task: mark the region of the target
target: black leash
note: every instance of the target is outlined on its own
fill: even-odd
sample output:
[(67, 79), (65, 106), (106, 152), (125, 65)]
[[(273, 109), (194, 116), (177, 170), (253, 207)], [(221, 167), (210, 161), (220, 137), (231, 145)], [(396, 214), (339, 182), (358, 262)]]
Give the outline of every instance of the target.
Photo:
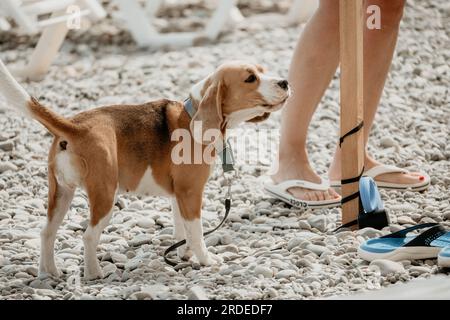
[[(227, 192), (226, 197), (224, 202), (225, 212), (224, 216), (219, 224), (214, 228), (202, 234), (204, 237), (211, 234), (216, 231), (224, 224), (228, 217), (230, 212), (231, 206), (231, 183), (230, 179), (225, 176), (225, 174), (232, 171), (237, 175), (237, 173), (234, 168), (234, 160), (232, 152), (228, 142), (224, 143), (224, 149), (219, 154), (220, 159), (221, 157), (222, 163), (223, 176), (226, 182)], [(178, 265), (178, 263), (172, 260), (167, 257), (168, 254), (181, 246), (186, 244), (186, 239), (180, 241), (175, 243), (165, 250), (164, 255), (164, 261), (171, 266), (174, 267)]]
[[(172, 245), (164, 251), (164, 261), (171, 266), (174, 267), (178, 265), (178, 263), (166, 257), (171, 252), (185, 244), (186, 244), (186, 240), (185, 239), (183, 240), (178, 242)], [(225, 214), (222, 220), (221, 221), (215, 228), (204, 233), (203, 236), (206, 236), (216, 231), (217, 230), (223, 225), (227, 218), (229, 214), (231, 206), (231, 198), (226, 198), (224, 203), (225, 209)]]
[(362, 120), (361, 123), (360, 123), (355, 127), (341, 137), (340, 136), (339, 146), (340, 148), (345, 138), (346, 138), (351, 135), (355, 134), (356, 133), (363, 128), (364, 124), (364, 123)]
[[(362, 129), (364, 125), (364, 124), (363, 120), (362, 122), (358, 124), (355, 128), (352, 129), (341, 137), (340, 138), (339, 146), (341, 147), (341, 146), (343, 142), (347, 137), (356, 133)], [(355, 177), (341, 180), (341, 185), (354, 183), (359, 182), (359, 181), (362, 176), (364, 172), (364, 165), (361, 172), (357, 177)], [(357, 192), (352, 194), (346, 197), (341, 200), (341, 205), (352, 200), (360, 196), (359, 191)]]
[[(346, 184), (354, 183), (359, 182), (360, 179), (364, 173), (365, 168), (363, 167), (360, 174), (357, 177), (346, 179), (341, 180), (341, 185)], [(341, 204), (343, 204), (352, 200), (360, 196), (360, 192), (358, 191), (346, 197), (341, 200)]]
[[(347, 137), (352, 135), (356, 133), (362, 129), (364, 125), (364, 124), (363, 120), (358, 125), (342, 136), (339, 140), (339, 147), (341, 147), (343, 142)], [(355, 177), (341, 180), (341, 185), (355, 183), (359, 182), (360, 179), (364, 173), (364, 165), (361, 172), (357, 177)], [(348, 196), (347, 196), (341, 200), (341, 205), (357, 198), (359, 198), (360, 198), (360, 194), (359, 189), (358, 191)], [(334, 232), (335, 232), (343, 228), (345, 228), (358, 224), (358, 220), (354, 220), (341, 226), (334, 230)], [(359, 199), (359, 206), (361, 209), (361, 200)]]

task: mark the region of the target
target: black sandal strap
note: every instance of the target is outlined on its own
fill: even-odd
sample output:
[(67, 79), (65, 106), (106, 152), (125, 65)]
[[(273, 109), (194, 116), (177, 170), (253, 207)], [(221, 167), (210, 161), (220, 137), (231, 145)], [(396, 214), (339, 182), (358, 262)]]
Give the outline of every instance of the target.
[(426, 223), (424, 224), (417, 225), (401, 230), (396, 232), (382, 237), (380, 238), (405, 238), (407, 234), (413, 231), (423, 229), (432, 227), (440, 225), (437, 223)]
[(448, 232), (441, 225), (437, 225), (425, 231), (404, 245), (404, 247), (415, 247), (419, 246), (420, 247), (425, 246), (429, 247), (432, 242)]

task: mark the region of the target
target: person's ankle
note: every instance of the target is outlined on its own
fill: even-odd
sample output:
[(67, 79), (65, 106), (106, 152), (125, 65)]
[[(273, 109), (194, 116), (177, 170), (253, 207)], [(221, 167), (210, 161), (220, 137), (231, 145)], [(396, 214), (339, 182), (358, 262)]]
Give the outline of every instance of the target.
[(285, 148), (280, 148), (278, 155), (280, 164), (292, 163), (294, 162), (301, 165), (309, 165), (309, 159), (306, 147), (298, 146), (300, 147), (292, 148), (293, 147)]
[(379, 163), (379, 162), (375, 160), (375, 159), (371, 157), (367, 154), (366, 153), (364, 165), (365, 165), (365, 170), (371, 169), (372, 168), (380, 164)]
[[(340, 161), (340, 155), (335, 154), (335, 156), (332, 161), (329, 167), (328, 173), (330, 180), (333, 180), (340, 179), (341, 175), (341, 167), (340, 163), (337, 162)], [(366, 153), (365, 155), (364, 166), (364, 171), (366, 171), (380, 164), (379, 163), (379, 162)]]

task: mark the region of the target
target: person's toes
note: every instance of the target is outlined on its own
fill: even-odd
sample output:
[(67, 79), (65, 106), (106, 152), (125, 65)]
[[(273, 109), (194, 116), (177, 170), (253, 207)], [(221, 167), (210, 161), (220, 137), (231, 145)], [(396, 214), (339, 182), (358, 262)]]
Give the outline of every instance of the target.
[(302, 196), (296, 197), (302, 200), (309, 201), (311, 201), (311, 196), (308, 192), (304, 191), (301, 195)]
[(340, 197), (341, 196), (337, 193), (331, 188), (325, 191), (317, 191), (299, 188), (293, 188), (288, 190), (294, 197), (300, 200), (307, 201), (323, 201), (327, 200), (336, 199)]
[(315, 192), (307, 192), (306, 194), (308, 198), (309, 201), (318, 201), (318, 200), (317, 196)]
[(426, 177), (427, 176), (422, 173), (418, 172), (413, 172), (409, 174), (414, 178), (418, 179), (420, 181), (425, 181)]
[(328, 190), (329, 196), (330, 194), (331, 199), (337, 199), (341, 196), (332, 188), (329, 188)]
[(292, 189), (288, 189), (288, 192), (294, 196), (296, 198), (300, 200), (304, 200), (307, 201), (309, 200), (307, 192), (305, 192), (305, 190), (301, 188), (290, 188)]
[(409, 173), (399, 174), (398, 177), (399, 180), (410, 181), (419, 180), (420, 182), (421, 178), (423, 181), (425, 178), (422, 173), (416, 172), (411, 172)]
[(389, 173), (381, 175), (374, 180), (379, 181), (394, 183), (407, 184), (412, 184), (417, 183), (426, 179), (426, 177), (423, 173), (417, 172), (413, 172), (409, 173)]
[(321, 199), (320, 192), (316, 191), (313, 191), (311, 192), (314, 196), (313, 195), (314, 201), (320, 201)]
[(330, 192), (329, 189), (325, 191), (324, 194), (324, 200), (329, 200), (333, 199), (333, 197)]
[(318, 201), (324, 201), (325, 199), (325, 192), (321, 191), (317, 191), (315, 192), (317, 197)]
[(293, 188), (288, 190), (289, 194), (290, 193), (296, 198), (300, 200), (306, 200), (305, 196), (306, 196), (303, 190), (304, 189), (298, 188)]

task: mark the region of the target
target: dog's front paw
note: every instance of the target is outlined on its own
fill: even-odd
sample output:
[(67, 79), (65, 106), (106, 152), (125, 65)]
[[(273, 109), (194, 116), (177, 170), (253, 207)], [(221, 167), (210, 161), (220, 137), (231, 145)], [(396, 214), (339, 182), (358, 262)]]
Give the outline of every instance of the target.
[(61, 276), (61, 272), (58, 269), (55, 264), (45, 265), (41, 264), (39, 268), (39, 275), (40, 277), (44, 277), (49, 275), (58, 278)]
[(204, 266), (209, 266), (217, 264), (221, 264), (223, 261), (223, 260), (220, 256), (207, 252), (206, 254), (202, 255), (200, 256), (202, 257), (197, 257), (199, 263)]
[(93, 268), (93, 270), (89, 270), (88, 268), (85, 268), (84, 273), (84, 279), (88, 281), (93, 280), (101, 279), (104, 278), (104, 274), (102, 270), (101, 270), (99, 266), (98, 268)]
[(177, 254), (180, 260), (188, 261), (193, 255), (193, 254), (192, 250), (188, 248), (184, 245), (177, 249)]

